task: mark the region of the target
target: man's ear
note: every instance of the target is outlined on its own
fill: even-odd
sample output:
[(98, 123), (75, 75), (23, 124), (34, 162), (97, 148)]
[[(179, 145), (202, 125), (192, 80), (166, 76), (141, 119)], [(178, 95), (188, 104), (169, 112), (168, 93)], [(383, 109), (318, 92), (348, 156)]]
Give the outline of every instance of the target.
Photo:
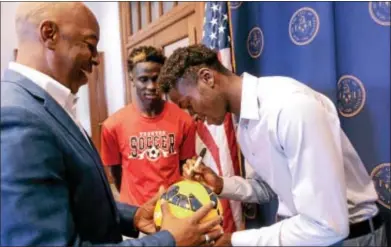
[(198, 74), (198, 80), (204, 83), (210, 87), (213, 88), (214, 86), (214, 78), (213, 71), (211, 69), (203, 67), (199, 70), (197, 76)]
[(48, 20), (44, 20), (40, 25), (39, 28), (40, 32), (40, 36), (43, 42), (48, 49), (53, 50), (55, 49), (55, 45), (57, 44), (59, 36), (58, 31), (58, 25), (52, 21)]
[(133, 74), (130, 70), (128, 73), (129, 82), (130, 81), (133, 87), (135, 87), (134, 78)]

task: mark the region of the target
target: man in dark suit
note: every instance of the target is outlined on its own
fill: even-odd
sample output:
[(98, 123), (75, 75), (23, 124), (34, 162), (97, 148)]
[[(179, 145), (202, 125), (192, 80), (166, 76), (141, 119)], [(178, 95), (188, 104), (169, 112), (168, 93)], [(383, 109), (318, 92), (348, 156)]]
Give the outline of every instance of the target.
[[(201, 245), (222, 235), (219, 230), (210, 230), (220, 223), (221, 219), (217, 218), (205, 223), (198, 223), (214, 205), (206, 205), (189, 219), (179, 219), (170, 214), (166, 203), (162, 203), (163, 219), (161, 230), (157, 234), (153, 222), (153, 210), (159, 194), (139, 208), (115, 202), (103, 170), (100, 158), (91, 141), (77, 120), (74, 113), (75, 96), (80, 86), (87, 82), (86, 74), (92, 72), (92, 67), (98, 65), (97, 48), (99, 37), (99, 25), (93, 14), (81, 3), (50, 2), (44, 3), (22, 2), (17, 12), (16, 26), (19, 43), (17, 62), (11, 63), (1, 83), (1, 246), (47, 245), (51, 246), (80, 245), (154, 246)], [(122, 241), (122, 236), (137, 237), (139, 230), (150, 235), (140, 239), (131, 239)]]

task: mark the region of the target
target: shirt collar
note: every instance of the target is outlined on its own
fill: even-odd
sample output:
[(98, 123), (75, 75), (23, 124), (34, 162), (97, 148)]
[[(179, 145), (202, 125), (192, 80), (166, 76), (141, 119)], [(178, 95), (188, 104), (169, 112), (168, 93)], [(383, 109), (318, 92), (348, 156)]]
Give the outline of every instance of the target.
[(58, 104), (68, 111), (72, 112), (74, 115), (74, 107), (78, 99), (76, 95), (72, 94), (70, 90), (66, 87), (51, 77), (45, 74), (30, 67), (14, 62), (10, 62), (9, 69), (13, 70), (19, 73), (33, 81), (33, 82), (39, 86), (55, 99)]
[(249, 120), (259, 120), (259, 114), (258, 107), (259, 109), (258, 88), (258, 78), (254, 76), (247, 73), (243, 73), (242, 76), (242, 89), (241, 100), (240, 121), (244, 119)]

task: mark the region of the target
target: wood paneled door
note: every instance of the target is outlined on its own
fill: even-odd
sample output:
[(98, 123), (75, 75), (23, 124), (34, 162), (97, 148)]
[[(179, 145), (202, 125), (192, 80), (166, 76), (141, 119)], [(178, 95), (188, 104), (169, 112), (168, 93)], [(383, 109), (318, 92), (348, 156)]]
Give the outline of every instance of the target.
[(91, 138), (99, 152), (100, 152), (101, 143), (100, 139), (101, 135), (101, 126), (104, 120), (108, 117), (107, 108), (107, 103), (105, 93), (104, 63), (104, 56), (103, 52), (99, 52), (99, 56), (100, 62), (99, 66), (94, 67), (92, 73), (88, 76), (89, 78), (88, 84), (90, 112), (91, 134)]
[[(204, 8), (204, 2), (120, 2), (119, 6), (121, 29), (124, 71), (127, 73), (127, 57), (132, 49), (144, 45), (149, 45), (164, 49), (165, 52), (171, 53), (174, 46), (191, 45), (201, 42)], [(125, 75), (125, 100), (126, 104), (130, 103), (134, 92), (133, 88), (128, 78), (128, 75)]]
[[(89, 76), (88, 86), (90, 113), (91, 134), (91, 138), (95, 146), (99, 153), (101, 149), (101, 129), (103, 121), (108, 117), (107, 104), (105, 92), (104, 62), (104, 53), (99, 51), (99, 57), (100, 63), (98, 66), (94, 66), (92, 72)], [(105, 171), (110, 183), (114, 183), (112, 177), (106, 166)]]

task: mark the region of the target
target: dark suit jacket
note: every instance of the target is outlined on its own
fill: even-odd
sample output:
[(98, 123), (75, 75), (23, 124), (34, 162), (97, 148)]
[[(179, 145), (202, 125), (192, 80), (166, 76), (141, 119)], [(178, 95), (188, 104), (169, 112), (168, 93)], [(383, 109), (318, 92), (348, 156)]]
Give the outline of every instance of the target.
[(137, 208), (128, 205), (116, 203), (103, 170), (101, 161), (98, 153), (88, 142), (78, 127), (65, 111), (52, 97), (36, 84), (20, 74), (11, 70), (7, 70), (1, 84), (1, 246), (36, 246), (40, 245), (59, 246), (105, 244), (109, 245), (146, 246), (174, 246), (175, 242), (170, 232), (164, 231), (139, 239), (122, 241), (122, 235), (137, 237), (138, 233), (133, 226), (133, 217)]

